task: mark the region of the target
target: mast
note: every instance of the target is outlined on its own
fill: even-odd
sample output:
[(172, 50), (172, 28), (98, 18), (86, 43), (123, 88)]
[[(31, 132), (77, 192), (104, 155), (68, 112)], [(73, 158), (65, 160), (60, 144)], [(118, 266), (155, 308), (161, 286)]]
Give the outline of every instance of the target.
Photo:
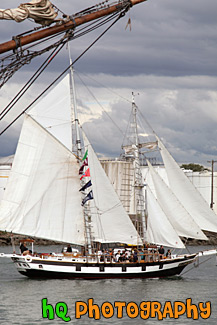
[(213, 189), (214, 185), (214, 163), (216, 163), (217, 161), (213, 160), (207, 162), (210, 163), (211, 163), (211, 197), (210, 208), (213, 209), (214, 203), (213, 197), (214, 193)]
[(146, 0), (122, 0), (113, 5), (108, 7), (104, 9), (98, 10), (94, 12), (77, 16), (73, 16), (73, 15), (69, 17), (70, 21), (65, 21), (61, 24), (58, 24), (52, 27), (46, 28), (40, 31), (29, 34), (29, 35), (13, 37), (13, 40), (0, 44), (0, 54), (11, 50), (15, 50), (20, 47), (37, 41), (62, 32), (72, 29), (76, 28), (76, 27), (86, 23), (114, 13), (126, 8), (127, 11), (131, 7), (142, 2), (148, 1)]
[[(76, 135), (76, 144), (77, 154), (79, 162), (80, 168), (82, 164), (82, 158), (81, 141), (79, 129), (79, 121), (77, 111), (77, 105), (75, 89), (74, 77), (73, 72), (73, 68), (71, 64), (71, 57), (69, 53), (70, 59), (70, 81), (70, 85), (71, 97), (73, 98), (74, 116)], [(88, 251), (89, 254), (92, 254), (92, 238), (91, 234), (90, 215), (88, 207), (84, 204), (83, 209), (84, 218), (85, 232), (86, 244)], [(81, 186), (85, 185), (84, 184), (84, 179), (82, 178), (81, 182)], [(85, 195), (86, 194), (82, 194), (84, 199)], [(69, 52), (70, 54), (70, 50), (69, 48)]]
[(73, 112), (74, 114), (74, 118), (76, 137), (76, 153), (80, 161), (81, 161), (82, 157), (81, 148), (81, 144), (79, 128), (79, 123), (77, 111), (77, 105), (75, 88), (74, 77), (74, 72), (73, 68), (72, 63), (70, 52), (70, 47), (68, 44), (69, 51), (70, 69), (70, 86), (71, 98), (73, 105), (72, 120), (72, 124), (73, 122)]
[(139, 224), (141, 219), (142, 231), (142, 237), (144, 243), (146, 240), (146, 226), (145, 217), (144, 198), (143, 189), (144, 185), (142, 181), (142, 174), (140, 166), (140, 161), (139, 142), (137, 124), (137, 107), (135, 103), (135, 97), (133, 93), (132, 94), (132, 103), (133, 119), (134, 139), (135, 143), (134, 152), (134, 165), (135, 181), (134, 185), (135, 191), (136, 216), (136, 219), (139, 227)]

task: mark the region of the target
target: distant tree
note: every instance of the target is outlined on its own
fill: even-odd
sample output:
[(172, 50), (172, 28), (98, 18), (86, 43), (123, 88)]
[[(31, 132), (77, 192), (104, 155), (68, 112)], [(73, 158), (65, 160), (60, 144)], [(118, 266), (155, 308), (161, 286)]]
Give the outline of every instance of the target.
[(183, 168), (187, 170), (192, 170), (194, 172), (199, 172), (203, 171), (208, 170), (208, 169), (201, 165), (192, 163), (188, 163), (190, 164), (183, 164), (182, 163), (181, 168)]

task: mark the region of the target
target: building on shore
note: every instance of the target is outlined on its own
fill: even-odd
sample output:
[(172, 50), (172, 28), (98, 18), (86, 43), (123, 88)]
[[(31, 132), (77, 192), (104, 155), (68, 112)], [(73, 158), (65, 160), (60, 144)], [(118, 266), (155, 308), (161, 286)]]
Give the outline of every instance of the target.
[[(104, 169), (115, 189), (119, 196), (121, 200), (123, 205), (126, 209), (129, 214), (132, 214), (133, 208), (132, 197), (133, 193), (132, 189), (133, 183), (133, 162), (125, 160), (119, 160), (101, 159), (101, 163)], [(186, 170), (185, 173), (186, 175), (191, 181), (205, 199), (210, 206), (211, 200), (211, 180), (212, 176), (211, 171), (206, 170), (201, 172), (194, 172), (190, 170)], [(217, 172), (214, 172), (213, 177), (213, 203), (214, 201), (213, 210), (217, 215)], [(155, 165), (154, 167), (167, 184), (168, 183), (165, 169), (163, 165)], [(141, 169), (144, 181), (144, 184), (148, 171), (148, 167), (142, 164)]]

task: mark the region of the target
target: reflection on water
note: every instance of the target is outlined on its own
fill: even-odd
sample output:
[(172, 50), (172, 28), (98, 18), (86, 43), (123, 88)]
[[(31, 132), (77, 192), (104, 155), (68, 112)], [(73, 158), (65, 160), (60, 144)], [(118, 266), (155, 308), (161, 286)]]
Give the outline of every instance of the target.
[[(135, 302), (138, 306), (142, 301), (159, 301), (163, 306), (166, 301), (180, 301), (185, 302), (187, 298), (192, 298), (192, 303), (198, 305), (199, 302), (204, 302), (211, 301), (212, 307), (212, 313), (210, 319), (206, 320), (199, 318), (196, 324), (216, 324), (217, 318), (217, 274), (216, 259), (214, 255), (210, 260), (208, 256), (200, 260), (201, 262), (208, 258), (207, 262), (202, 264), (198, 267), (188, 271), (191, 267), (180, 277), (173, 277), (169, 279), (143, 279), (129, 280), (125, 279), (121, 280), (92, 280), (88, 281), (84, 280), (35, 280), (29, 279), (19, 274), (10, 260), (4, 259), (0, 259), (0, 293), (1, 297), (0, 314), (0, 324), (43, 324), (66, 323), (58, 317), (51, 321), (42, 318), (42, 313), (41, 302), (43, 298), (47, 298), (49, 304), (55, 305), (59, 302), (64, 302), (68, 307), (68, 315), (71, 319), (70, 323), (79, 323), (83, 325), (96, 323), (117, 324), (143, 324), (143, 321), (150, 325), (155, 324), (159, 321), (156, 318), (143, 320), (139, 317), (130, 320), (124, 309), (122, 319), (118, 319), (116, 309), (113, 317), (109, 319), (101, 317), (100, 321), (89, 319), (86, 315), (76, 320), (75, 317), (75, 305), (76, 301), (82, 301), (87, 303), (88, 299), (93, 298), (95, 302), (100, 308), (104, 301), (110, 302), (113, 306), (115, 301)], [(179, 324), (190, 324), (196, 321), (188, 318), (184, 315), (176, 320), (167, 318), (163, 320), (164, 323)], [(40, 251), (57, 252), (57, 247), (53, 246), (51, 247), (39, 248)], [(6, 253), (12, 250), (8, 247), (1, 247), (0, 251)], [(192, 252), (197, 248), (190, 247)]]

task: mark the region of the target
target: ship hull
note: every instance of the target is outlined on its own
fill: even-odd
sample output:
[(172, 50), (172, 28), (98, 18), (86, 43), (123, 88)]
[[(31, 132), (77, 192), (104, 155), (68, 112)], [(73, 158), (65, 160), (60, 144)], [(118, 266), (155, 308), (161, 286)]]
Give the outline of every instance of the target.
[(187, 265), (194, 262), (197, 256), (196, 254), (173, 258), (152, 262), (128, 263), (114, 263), (102, 262), (98, 263), (74, 261), (65, 259), (60, 260), (56, 259), (42, 259), (31, 257), (11, 257), (19, 273), (25, 276), (32, 278), (76, 279), (96, 280), (99, 279), (122, 279), (145, 278), (164, 278), (180, 274)]

